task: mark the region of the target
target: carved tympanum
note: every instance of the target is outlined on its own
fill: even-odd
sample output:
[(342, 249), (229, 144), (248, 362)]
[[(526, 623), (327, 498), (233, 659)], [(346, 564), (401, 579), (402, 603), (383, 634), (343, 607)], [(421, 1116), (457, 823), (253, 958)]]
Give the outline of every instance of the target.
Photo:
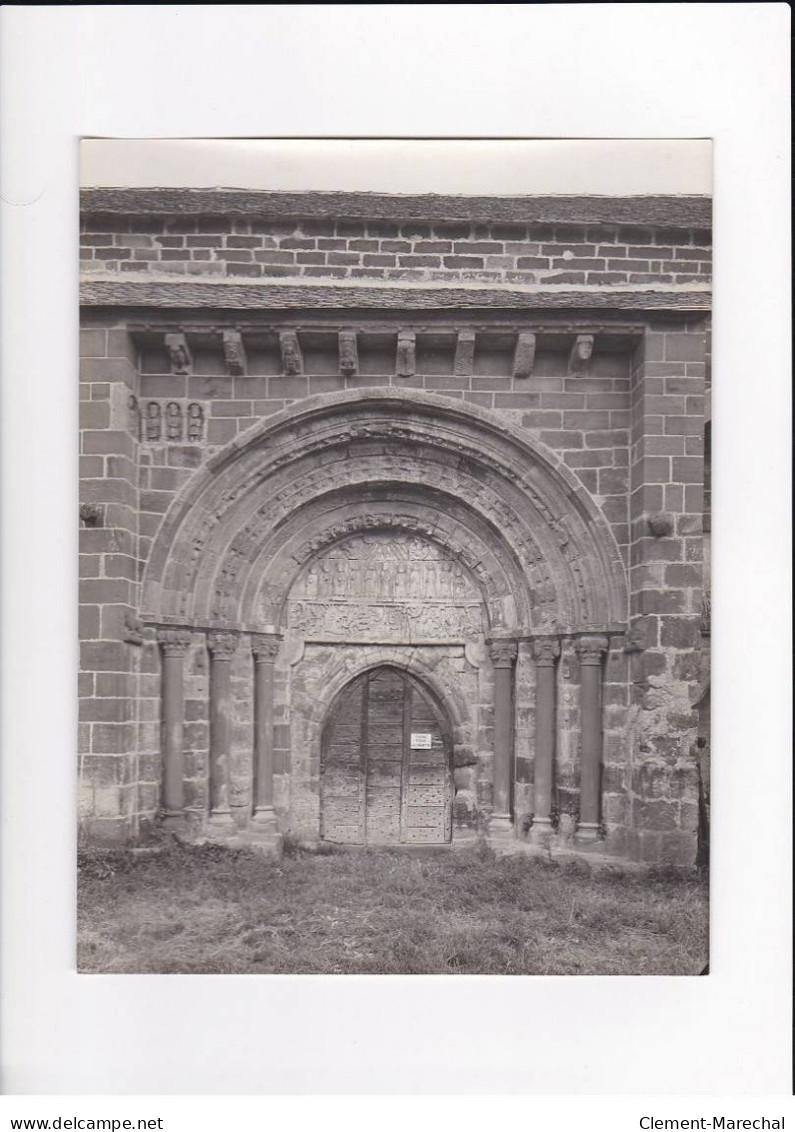
[(305, 636), (406, 641), (430, 638), (466, 639), (484, 632), (483, 597), (468, 569), (428, 540), (404, 534), (378, 532), (356, 535), (333, 545), (328, 551), (308, 562), (291, 592), (288, 607), (288, 625)]

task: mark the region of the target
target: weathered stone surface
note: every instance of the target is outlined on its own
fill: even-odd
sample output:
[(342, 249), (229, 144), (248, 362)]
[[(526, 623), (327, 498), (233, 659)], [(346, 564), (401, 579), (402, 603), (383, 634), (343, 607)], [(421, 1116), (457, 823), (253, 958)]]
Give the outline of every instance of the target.
[(505, 835), (660, 864), (692, 865), (700, 828), (695, 702), (703, 703), (703, 423), (709, 245), (693, 202), (501, 201), (349, 197), (361, 215), (318, 215), (315, 197), (279, 197), (238, 193), (235, 218), (211, 214), (233, 198), (225, 193), (133, 193), (141, 208), (122, 215), (132, 197), (101, 189), (84, 224), (86, 314), (81, 339), (81, 820), (88, 837), (124, 840), (164, 815), (218, 836), (277, 837), (288, 830), (311, 843), (333, 827), (341, 840), (423, 841)]

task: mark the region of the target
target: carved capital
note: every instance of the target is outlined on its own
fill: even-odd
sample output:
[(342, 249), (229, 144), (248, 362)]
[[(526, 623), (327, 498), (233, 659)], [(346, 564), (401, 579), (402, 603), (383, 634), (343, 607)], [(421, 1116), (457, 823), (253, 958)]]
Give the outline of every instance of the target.
[(231, 660), (237, 648), (238, 640), (237, 635), (232, 633), (220, 631), (210, 631), (207, 636), (207, 645), (208, 649), (216, 660)]
[(578, 639), (576, 643), (576, 647), (582, 664), (599, 665), (601, 662), (603, 654), (607, 651), (609, 644), (607, 637), (599, 635), (587, 635)]
[(531, 376), (534, 366), (536, 347), (536, 334), (531, 332), (520, 332), (517, 336), (513, 364), (513, 377), (518, 378), (526, 378)]
[(537, 638), (532, 641), (532, 649), (535, 662), (537, 666), (554, 666), (555, 661), (559, 656), (561, 651), (559, 642), (557, 638)]
[(192, 368), (192, 357), (185, 333), (170, 333), (165, 335), (165, 345), (169, 356), (172, 373), (176, 375), (186, 375), (190, 373)]
[(489, 649), (490, 656), (492, 663), (495, 668), (509, 668), (515, 663), (518, 652), (517, 642), (510, 640), (499, 640), (490, 642)]
[(224, 330), (222, 335), (224, 354), (228, 372), (232, 376), (243, 376), (246, 372), (246, 355), (242, 336), (238, 330)]
[(165, 656), (181, 657), (185, 655), (191, 643), (191, 633), (185, 630), (175, 629), (157, 629), (157, 639)]
[(264, 664), (268, 663), (272, 664), (275, 660), (281, 645), (281, 638), (272, 635), (260, 634), (253, 634), (251, 638), (251, 647), (255, 660), (255, 664)]

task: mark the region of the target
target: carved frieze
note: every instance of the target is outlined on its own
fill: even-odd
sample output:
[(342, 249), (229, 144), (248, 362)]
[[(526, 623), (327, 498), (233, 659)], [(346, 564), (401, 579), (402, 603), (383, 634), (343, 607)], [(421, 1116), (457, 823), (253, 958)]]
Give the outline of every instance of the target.
[(334, 545), (325, 555), (312, 559), (301, 573), (288, 602), (288, 626), (305, 636), (406, 641), (430, 638), (462, 639), (476, 636), (484, 631), (482, 594), (467, 569), (429, 541), (406, 534), (377, 532), (372, 534), (360, 534)]
[(197, 402), (188, 402), (175, 400), (161, 401), (152, 399), (144, 403), (142, 415), (141, 440), (146, 443), (155, 444), (164, 442), (169, 443), (200, 443), (204, 438), (204, 426), (205, 414), (203, 406)]

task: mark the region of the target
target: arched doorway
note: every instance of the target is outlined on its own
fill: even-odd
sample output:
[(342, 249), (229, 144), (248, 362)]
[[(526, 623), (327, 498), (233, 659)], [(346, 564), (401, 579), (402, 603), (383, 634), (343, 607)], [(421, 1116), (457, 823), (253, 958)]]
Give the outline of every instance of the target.
[(354, 844), (440, 844), (450, 841), (452, 806), (452, 735), (449, 721), (421, 682), (406, 672), (392, 667), (380, 667), (361, 674), (345, 687), (331, 708), (323, 732), (321, 755), (321, 836), (324, 841)]

